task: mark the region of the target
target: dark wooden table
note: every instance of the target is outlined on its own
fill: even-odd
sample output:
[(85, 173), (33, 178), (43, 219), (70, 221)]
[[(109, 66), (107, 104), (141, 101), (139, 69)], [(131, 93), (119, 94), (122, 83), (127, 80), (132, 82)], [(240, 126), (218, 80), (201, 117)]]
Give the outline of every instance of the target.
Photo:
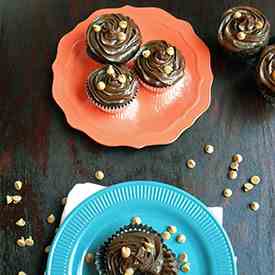
[[(43, 248), (49, 244), (54, 235), (55, 226), (47, 224), (46, 219), (49, 213), (54, 213), (58, 218), (62, 211), (61, 200), (76, 182), (95, 181), (93, 174), (98, 169), (104, 170), (106, 176), (102, 183), (107, 186), (119, 182), (132, 179), (150, 179), (168, 182), (189, 191), (211, 206), (222, 205), (225, 209), (225, 227), (232, 241), (238, 259), (239, 275), (271, 275), (275, 273), (275, 110), (266, 104), (258, 94), (250, 71), (227, 61), (217, 48), (216, 33), (218, 19), (224, 10), (234, 5), (251, 4), (261, 9), (271, 21), (274, 34), (275, 33), (274, 0), (240, 1), (193, 0), (143, 1), (115, 1), (21, 0), (15, 1), (1, 0), (0, 5), (0, 198), (0, 275), (15, 275), (19, 270), (23, 270), (29, 275), (43, 274), (46, 258)], [(59, 39), (92, 12), (99, 8), (124, 5), (124, 4), (161, 7), (171, 13), (192, 23), (196, 31), (209, 46), (212, 53), (212, 65), (215, 76), (212, 103), (209, 111), (200, 118), (192, 128), (187, 131), (175, 142), (168, 146), (160, 146), (137, 150), (121, 148), (108, 148), (97, 144), (85, 135), (69, 127), (62, 112), (57, 106), (51, 96), (52, 73), (51, 66), (56, 54), (56, 49)], [(233, 182), (227, 179), (226, 175), (231, 156), (237, 151), (245, 157), (241, 166), (239, 179)], [(19, 178), (26, 183), (22, 190), (23, 202), (14, 207), (5, 205), (5, 194), (16, 194), (12, 183)], [(248, 195), (240, 191), (240, 187), (253, 173), (262, 177), (262, 184)], [(32, 235), (35, 241), (35, 246), (31, 248), (18, 248), (15, 244), (16, 239), (22, 235)], [(221, 192), (227, 185), (234, 190), (234, 196), (228, 202), (221, 196)], [(214, 144), (216, 151), (214, 155), (208, 156), (203, 153), (203, 147), (205, 143)], [(262, 206), (257, 213), (247, 210), (247, 204), (253, 200), (258, 201)], [(194, 158), (197, 162), (197, 167), (193, 170), (186, 170), (185, 161), (189, 158)], [(17, 228), (14, 221), (23, 216), (28, 222), (24, 229)]]

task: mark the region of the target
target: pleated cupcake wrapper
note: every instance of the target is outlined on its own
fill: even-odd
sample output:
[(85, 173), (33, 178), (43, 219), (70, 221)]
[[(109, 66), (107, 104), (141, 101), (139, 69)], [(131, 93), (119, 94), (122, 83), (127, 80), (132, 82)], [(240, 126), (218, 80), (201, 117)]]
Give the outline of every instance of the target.
[(134, 100), (136, 98), (139, 87), (138, 82), (136, 83), (135, 88), (136, 89), (135, 93), (131, 99), (126, 103), (125, 103), (122, 105), (115, 106), (109, 107), (111, 106), (105, 106), (102, 104), (101, 104), (94, 100), (89, 91), (88, 85), (88, 81), (86, 81), (86, 93), (88, 97), (88, 98), (96, 107), (105, 112), (113, 114), (118, 113), (119, 113), (122, 111), (131, 104)]
[(113, 240), (122, 235), (125, 233), (133, 231), (135, 232), (138, 231), (146, 233), (148, 233), (156, 235), (161, 239), (163, 244), (163, 248), (172, 251), (164, 244), (160, 234), (150, 226), (142, 224), (138, 225), (135, 225), (131, 224), (126, 226), (122, 227), (106, 241), (104, 243), (101, 247), (99, 247), (96, 253), (95, 260), (95, 264), (99, 273), (99, 275), (108, 275), (107, 266), (107, 262), (106, 253), (108, 249), (108, 247), (111, 243)]

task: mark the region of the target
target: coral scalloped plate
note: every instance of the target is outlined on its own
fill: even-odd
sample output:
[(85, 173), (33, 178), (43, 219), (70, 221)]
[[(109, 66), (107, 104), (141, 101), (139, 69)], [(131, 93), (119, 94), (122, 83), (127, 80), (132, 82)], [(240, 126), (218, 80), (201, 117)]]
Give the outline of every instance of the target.
[[(156, 8), (139, 8), (127, 6), (121, 8), (109, 9), (102, 9), (92, 13), (90, 17), (76, 26), (76, 28), (64, 36), (58, 44), (57, 56), (53, 66), (54, 77), (52, 91), (54, 99), (64, 112), (68, 122), (71, 126), (84, 132), (90, 137), (99, 143), (109, 146), (125, 146), (137, 148), (152, 145), (169, 144), (176, 140), (183, 131), (188, 128), (208, 109), (211, 99), (211, 87), (213, 79), (210, 64), (210, 53), (208, 48), (194, 32), (192, 26), (185, 21), (176, 18), (163, 10)], [(178, 47), (184, 56), (186, 63), (184, 88), (172, 95), (168, 93), (158, 95), (154, 95), (141, 86), (137, 97), (131, 107), (118, 114), (111, 114), (101, 111), (88, 100), (85, 89), (85, 83), (90, 72), (101, 66), (86, 55), (85, 35), (87, 27), (95, 17), (107, 13), (122, 13), (132, 18), (137, 23), (141, 30), (144, 42), (156, 39), (163, 39)]]

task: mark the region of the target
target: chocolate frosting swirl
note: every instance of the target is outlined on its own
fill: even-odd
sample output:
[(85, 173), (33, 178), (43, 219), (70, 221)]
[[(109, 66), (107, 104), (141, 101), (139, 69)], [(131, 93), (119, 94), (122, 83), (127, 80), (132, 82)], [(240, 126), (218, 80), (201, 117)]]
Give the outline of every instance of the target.
[[(140, 54), (136, 61), (135, 68), (139, 77), (146, 83), (154, 87), (165, 87), (170, 86), (176, 83), (183, 78), (184, 74), (184, 70), (185, 64), (184, 60), (180, 52), (176, 47), (172, 46), (165, 41), (161, 40), (156, 40), (148, 42), (144, 45)], [(171, 72), (164, 71), (167, 66), (171, 68)], [(168, 47), (173, 51), (168, 55)], [(149, 56), (145, 56), (146, 51), (148, 52)]]
[[(107, 251), (107, 265), (111, 275), (124, 274), (127, 268), (133, 268), (134, 270), (144, 274), (159, 275), (162, 268), (163, 262), (163, 252), (161, 238), (160, 240), (159, 236), (152, 233), (147, 233), (139, 231), (132, 231), (121, 234), (123, 235), (116, 238), (111, 242)], [(131, 249), (131, 254), (128, 258), (124, 259), (121, 255), (121, 251), (122, 247), (127, 247)], [(152, 249), (148, 251), (146, 249), (146, 243), (152, 244)]]
[[(107, 65), (93, 72), (89, 75), (87, 84), (88, 88), (88, 96), (92, 98), (96, 103), (103, 106), (112, 107), (118, 107), (126, 105), (128, 103), (135, 97), (137, 89), (137, 81), (135, 75), (125, 67), (114, 65)], [(101, 91), (98, 87), (98, 82), (102, 82), (105, 84), (105, 88)], [(123, 75), (123, 81), (119, 78)], [(111, 69), (112, 74), (107, 72)]]
[(218, 32), (218, 38), (219, 42), (226, 50), (243, 54), (252, 55), (256, 53), (264, 46), (268, 43), (269, 36), (270, 32), (270, 24), (267, 19), (262, 12), (257, 9), (250, 7), (244, 6), (232, 8), (225, 12), (222, 17)]
[[(95, 57), (100, 61), (104, 63), (110, 62), (111, 63), (125, 63), (134, 56), (139, 49), (141, 44), (141, 34), (139, 28), (132, 19), (127, 16), (120, 14), (106, 14), (96, 18), (88, 28), (87, 33), (87, 43), (88, 47), (87, 49), (89, 54)], [(97, 26), (98, 30), (94, 31)], [(120, 38), (120, 34), (121, 35), (123, 39)]]
[(260, 87), (266, 94), (271, 96), (275, 98), (275, 44), (269, 46), (264, 49), (261, 55), (257, 68), (257, 81)]

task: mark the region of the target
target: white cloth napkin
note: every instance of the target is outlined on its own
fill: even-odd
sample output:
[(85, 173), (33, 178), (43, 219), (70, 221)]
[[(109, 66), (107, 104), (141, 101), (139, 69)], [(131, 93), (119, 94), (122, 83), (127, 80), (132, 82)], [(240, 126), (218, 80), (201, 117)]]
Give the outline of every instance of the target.
[[(103, 189), (106, 188), (106, 187), (91, 183), (80, 183), (75, 185), (69, 193), (67, 197), (67, 202), (64, 208), (64, 210), (61, 218), (61, 222), (62, 224), (64, 220), (72, 210), (88, 197), (92, 195), (98, 191)], [(223, 208), (221, 207), (209, 207), (208, 209), (220, 224), (222, 225), (223, 221)]]

